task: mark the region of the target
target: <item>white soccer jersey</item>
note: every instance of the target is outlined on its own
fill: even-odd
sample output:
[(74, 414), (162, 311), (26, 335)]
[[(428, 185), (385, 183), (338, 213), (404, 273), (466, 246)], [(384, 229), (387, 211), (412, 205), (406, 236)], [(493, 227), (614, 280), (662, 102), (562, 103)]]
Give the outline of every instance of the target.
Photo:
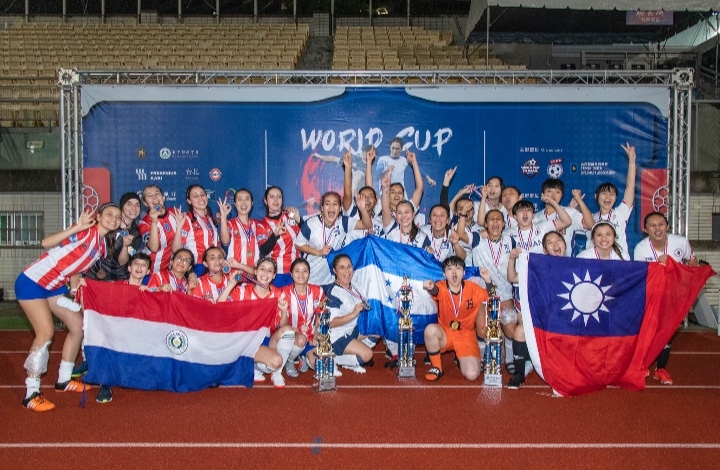
[(634, 261), (658, 262), (658, 258), (664, 254), (666, 254), (677, 262), (681, 263), (688, 260), (695, 258), (694, 252), (686, 238), (678, 235), (668, 234), (664, 250), (657, 250), (652, 244), (648, 236), (637, 244), (634, 251)]
[(418, 232), (414, 240), (411, 240), (409, 234), (403, 234), (398, 223), (393, 220), (389, 226), (384, 228), (384, 238), (391, 241), (424, 249), (430, 245), (430, 240), (426, 233), (418, 229)]
[[(355, 309), (356, 305), (363, 302), (358, 290), (354, 287), (349, 290), (337, 284), (333, 284), (328, 294), (328, 301), (327, 305), (330, 312), (330, 320), (339, 317), (345, 316), (351, 313)], [(357, 324), (357, 317), (343, 325), (338, 327), (330, 328), (330, 338), (331, 342), (335, 342), (340, 338), (349, 334), (353, 331)]]
[[(345, 245), (347, 245), (353, 241), (363, 238), (370, 233), (367, 229), (358, 230), (350, 229), (346, 236)], [(349, 211), (344, 211), (344, 213), (349, 219), (349, 227), (354, 227), (361, 219), (359, 211), (354, 203)], [(371, 216), (373, 226), (374, 235), (382, 237), (383, 234), (382, 219), (379, 215), (375, 216)]]
[[(571, 256), (572, 252), (572, 239), (576, 231), (584, 231), (582, 213), (570, 207), (563, 207), (570, 217), (572, 221), (571, 225), (564, 229), (564, 233), (563, 236), (566, 243), (566, 256)], [(533, 220), (534, 224), (542, 222), (553, 222), (557, 220), (558, 216), (557, 211), (552, 214), (548, 214), (546, 210), (544, 210), (536, 213)]]
[(506, 234), (502, 235), (496, 243), (487, 238), (483, 238), (479, 233), (475, 233), (472, 239), (472, 251), (473, 265), (482, 268), (488, 268), (490, 272), (492, 282), (496, 287), (496, 294), (500, 297), (501, 301), (512, 299), (512, 287), (507, 278), (507, 270), (511, 249), (512, 251), (512, 238)]
[(542, 241), (545, 234), (551, 231), (555, 230), (555, 221), (548, 221), (546, 222), (534, 223), (530, 229), (526, 230), (520, 230), (518, 226), (514, 231), (507, 232), (513, 241), (515, 246), (526, 252), (543, 254), (544, 252)]
[(445, 259), (456, 254), (454, 248), (448, 238), (448, 234), (447, 229), (444, 236), (437, 238), (432, 233), (432, 227), (429, 225), (424, 225), (418, 229), (425, 234), (428, 240), (431, 252), (437, 261), (442, 263)]
[[(577, 258), (586, 259), (595, 259), (599, 260), (600, 258), (597, 252), (593, 246), (581, 252), (577, 256)], [(625, 258), (619, 256), (615, 251), (616, 250), (611, 250), (610, 254), (611, 254), (610, 260), (625, 260)]]
[[(334, 250), (340, 250), (344, 245), (350, 222), (348, 216), (341, 216), (336, 219), (332, 227), (327, 227), (319, 215), (315, 215), (307, 220), (303, 226), (296, 240), (297, 246), (307, 245), (318, 250), (328, 245)], [(310, 266), (310, 275), (309, 282), (313, 284), (324, 285), (333, 282), (334, 278), (331, 272), (326, 258), (319, 256), (303, 253), (302, 255), (308, 262)]]
[[(602, 221), (606, 221), (611, 223), (615, 229), (616, 233), (616, 241), (625, 254), (630, 254), (627, 244), (627, 235), (626, 237), (627, 224), (633, 208), (632, 206), (627, 206), (624, 201), (614, 209), (612, 209), (606, 216), (601, 216), (599, 211), (593, 214), (593, 219), (597, 222)], [(592, 238), (588, 235), (587, 247), (591, 248), (593, 244)]]

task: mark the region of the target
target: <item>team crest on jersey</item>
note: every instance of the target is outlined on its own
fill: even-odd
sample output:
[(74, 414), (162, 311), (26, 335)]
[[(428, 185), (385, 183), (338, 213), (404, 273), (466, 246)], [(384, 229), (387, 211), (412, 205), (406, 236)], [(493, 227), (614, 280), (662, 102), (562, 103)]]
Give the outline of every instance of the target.
[(677, 259), (682, 259), (682, 250), (679, 248), (678, 248), (674, 250), (674, 254)]
[(98, 254), (98, 250), (94, 248), (90, 250), (90, 256), (91, 258), (95, 258)]
[(178, 330), (174, 330), (169, 333), (166, 338), (166, 344), (171, 353), (176, 355), (180, 355), (184, 353), (187, 349), (188, 345), (188, 338), (183, 332)]
[(188, 233), (187, 231), (183, 230), (181, 232), (182, 237), (187, 237)]
[(165, 232), (169, 232), (171, 231), (171, 227), (169, 223), (167, 222), (163, 223), (162, 225)]
[(147, 233), (141, 238), (143, 239), (143, 243), (146, 244), (148, 243), (150, 235), (151, 234)]

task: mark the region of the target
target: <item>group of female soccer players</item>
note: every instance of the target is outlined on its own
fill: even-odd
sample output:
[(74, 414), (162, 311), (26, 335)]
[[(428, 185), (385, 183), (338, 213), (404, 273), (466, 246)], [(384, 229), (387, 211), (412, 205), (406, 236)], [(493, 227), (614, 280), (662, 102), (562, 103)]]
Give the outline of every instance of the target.
[[(564, 188), (561, 180), (546, 180), (541, 189), (545, 210), (536, 213), (515, 187), (505, 187), (501, 178), (492, 176), (481, 189), (466, 185), (448, 204), (448, 189), (456, 169), (446, 171), (440, 202), (429, 210), (429, 224), (419, 228), (415, 221), (424, 186), (416, 156), (408, 152), (405, 159), (414, 169), (416, 188), (409, 200), (401, 183), (391, 181), (392, 168), (380, 178), (381, 197), (372, 186), (371, 166), (374, 152), (368, 152), (366, 186), (353, 192), (353, 162), (349, 154), (344, 156), (344, 195), (330, 191), (322, 196), (319, 214), (304, 219), (296, 208), (284, 206), (282, 189), (273, 185), (264, 192), (265, 218), (252, 220), (253, 194), (244, 188), (235, 192), (233, 201), (217, 200), (218, 210), (214, 214), (204, 187), (192, 184), (186, 191), (187, 211), (166, 206), (161, 188), (150, 184), (140, 193), (123, 194), (120, 204), (106, 203), (94, 214), (83, 212), (75, 226), (42, 240), (47, 252), (18, 276), (14, 290), (37, 335), (25, 363), (27, 392), (22, 406), (39, 412), (55, 408), (40, 392), (40, 376), (46, 372), (53, 333), (52, 313), (62, 320), (68, 329), (55, 390), (61, 392), (83, 391), (90, 387), (75, 379), (88, 369), (86, 365), (75, 366), (83, 335), (80, 307), (70, 298), (86, 274), (94, 279), (125, 282), (143, 290), (184, 293), (216, 302), (277, 298), (278, 312), (270, 335), (255, 354), (255, 381), (262, 382), (268, 373), (275, 387), (285, 386), (284, 375), (295, 377), (313, 367), (317, 308), (326, 302), (331, 313), (330, 336), (339, 365), (361, 373), (371, 363), (376, 339), (359, 336), (356, 319), (367, 309), (366, 287), (353, 284), (353, 264), (348, 256), (336, 256), (330, 268), (325, 256), (357, 239), (371, 235), (425, 250), (440, 263), (447, 260), (446, 285), (425, 284), (441, 309), (461, 301), (466, 281), (456, 279), (454, 268), (467, 265), (480, 266), (484, 282), (493, 284), (501, 302), (501, 321), (507, 338), (506, 363), (511, 376), (509, 389), (522, 386), (529, 363), (521, 315), (517, 312), (513, 285), (518, 280), (514, 261), (522, 251), (558, 256), (570, 256), (574, 232), (590, 231), (589, 247), (577, 256), (584, 258), (630, 260), (625, 233), (633, 202), (635, 182), (635, 149), (628, 144), (623, 147), (630, 163), (624, 197), (617, 205), (618, 189), (608, 182), (598, 187), (594, 198), (600, 210), (592, 214), (579, 191), (572, 191), (574, 208), (560, 206)], [(686, 239), (669, 234), (666, 216), (652, 212), (643, 221), (648, 237), (635, 247), (634, 260), (664, 262), (668, 256), (690, 264), (698, 263)], [(476, 379), (482, 366), (476, 348), (455, 349), (441, 330), (430, 329), (432, 350), (425, 361), (432, 366), (425, 379), (438, 380), (442, 375), (438, 354), (454, 348), (465, 377)], [(672, 383), (665, 369), (670, 345), (659, 357), (654, 377), (664, 383)], [(392, 338), (385, 338), (390, 367), (397, 366), (397, 345)], [(96, 401), (107, 403), (113, 398), (110, 387), (101, 385)], [(437, 325), (448, 332), (460, 328), (459, 321)], [(140, 201), (147, 213), (137, 222)], [(469, 198), (474, 191), (482, 196), (478, 203)]]

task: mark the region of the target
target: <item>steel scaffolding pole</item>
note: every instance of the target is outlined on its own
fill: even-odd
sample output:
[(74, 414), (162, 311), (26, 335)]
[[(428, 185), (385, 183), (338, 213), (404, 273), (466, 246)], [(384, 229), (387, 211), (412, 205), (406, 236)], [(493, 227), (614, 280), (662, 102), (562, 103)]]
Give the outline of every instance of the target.
[(81, 171), (82, 153), (81, 131), (80, 133), (81, 119), (79, 101), (79, 75), (76, 70), (60, 69), (59, 74), (60, 101), (61, 145), (62, 198), (63, 212), (63, 229), (69, 228), (78, 218), (81, 210), (82, 200), (82, 175)]
[(690, 165), (691, 143), (692, 90), (694, 85), (692, 69), (675, 69), (673, 76), (673, 89), (671, 107), (669, 145), (670, 155), (668, 173), (668, 188), (670, 195), (670, 208), (668, 216), (672, 232), (686, 237), (689, 232)]

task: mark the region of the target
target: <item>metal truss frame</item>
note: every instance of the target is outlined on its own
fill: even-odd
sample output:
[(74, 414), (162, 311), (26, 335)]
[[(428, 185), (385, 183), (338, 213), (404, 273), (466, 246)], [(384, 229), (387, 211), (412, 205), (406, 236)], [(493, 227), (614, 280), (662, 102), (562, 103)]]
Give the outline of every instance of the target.
[(78, 70), (61, 69), (59, 73), (61, 138), (62, 157), (64, 226), (68, 226), (79, 216), (82, 205), (82, 125), (80, 100), (81, 86), (90, 84), (127, 85), (220, 86), (228, 85), (275, 86), (325, 86), (382, 87), (521, 86), (593, 87), (598, 86), (668, 86), (671, 100), (668, 149), (669, 161), (668, 166), (669, 220), (674, 233), (687, 235), (689, 227), (689, 205), (692, 91), (694, 86), (692, 69), (643, 71), (610, 70), (600, 71), (534, 71), (518, 69), (499, 70), (355, 71), (245, 71), (211, 70), (200, 71), (154, 70), (121, 71), (113, 70)]

